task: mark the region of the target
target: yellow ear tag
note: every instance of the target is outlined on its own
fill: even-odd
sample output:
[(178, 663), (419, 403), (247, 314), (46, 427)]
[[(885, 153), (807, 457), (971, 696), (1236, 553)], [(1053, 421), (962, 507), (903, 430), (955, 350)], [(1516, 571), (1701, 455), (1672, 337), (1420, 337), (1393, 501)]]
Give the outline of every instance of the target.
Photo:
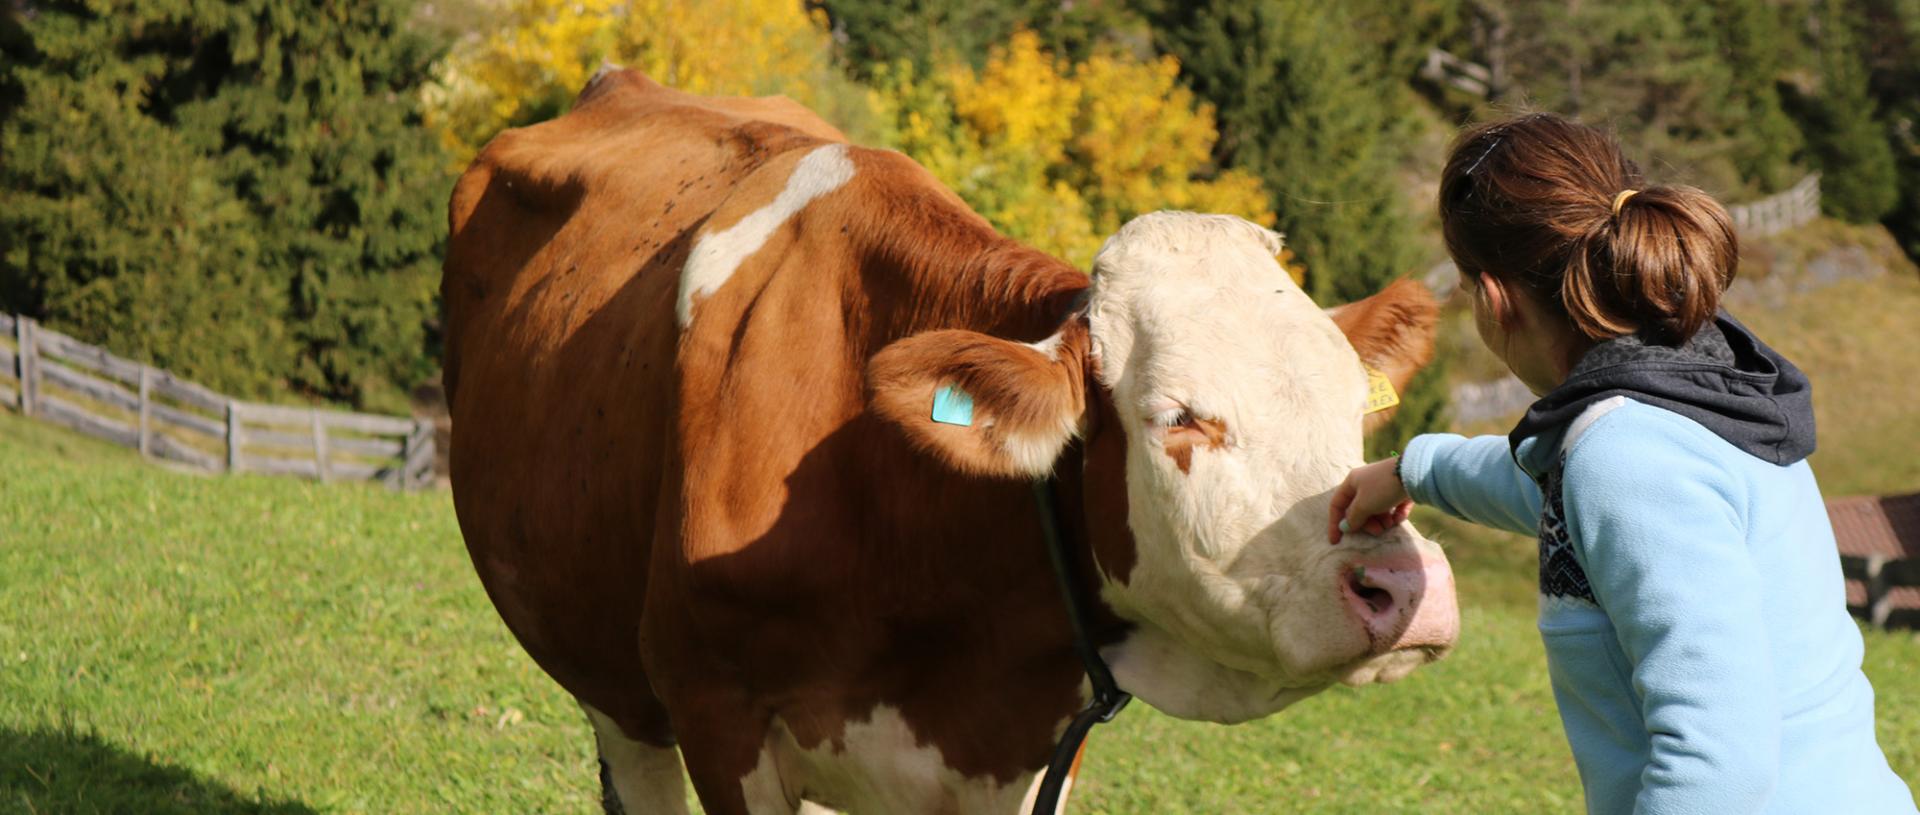
[(1369, 366), (1366, 369), (1369, 384), (1366, 402), (1366, 414), (1377, 413), (1397, 406), (1400, 401), (1394, 386), (1386, 375), (1380, 371)]

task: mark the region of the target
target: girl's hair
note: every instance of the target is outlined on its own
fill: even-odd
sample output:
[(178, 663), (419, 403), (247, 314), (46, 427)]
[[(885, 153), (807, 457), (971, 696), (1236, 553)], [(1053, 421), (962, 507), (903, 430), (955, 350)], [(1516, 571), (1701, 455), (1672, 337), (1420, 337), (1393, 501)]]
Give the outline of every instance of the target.
[(1456, 139), (1440, 182), (1439, 205), (1446, 248), (1464, 275), (1487, 273), (1509, 283), (1520, 283), (1544, 305), (1560, 309), (1579, 333), (1595, 341), (1640, 332), (1663, 344), (1681, 345), (1715, 316), (1721, 296), (1736, 274), (1739, 245), (1728, 212), (1713, 198), (1696, 187), (1649, 185), (1607, 132), (1553, 114), (1532, 114), (1475, 126)]

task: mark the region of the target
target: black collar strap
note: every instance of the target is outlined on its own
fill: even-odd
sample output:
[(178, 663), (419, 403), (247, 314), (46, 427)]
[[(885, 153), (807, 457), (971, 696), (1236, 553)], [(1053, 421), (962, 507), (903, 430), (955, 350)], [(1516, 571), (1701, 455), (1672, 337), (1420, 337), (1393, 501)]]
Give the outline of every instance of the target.
[(1100, 656), (1088, 633), (1086, 602), (1076, 568), (1076, 561), (1066, 549), (1061, 533), (1058, 505), (1054, 493), (1056, 478), (1032, 482), (1049, 556), (1066, 605), (1074, 636), (1074, 646), (1091, 684), (1093, 696), (1086, 707), (1075, 715), (1055, 749), (1035, 798), (1031, 815), (1055, 815), (1067, 776), (1086, 736), (1096, 723), (1111, 721), (1131, 701), (1131, 696), (1117, 687), (1109, 668)]

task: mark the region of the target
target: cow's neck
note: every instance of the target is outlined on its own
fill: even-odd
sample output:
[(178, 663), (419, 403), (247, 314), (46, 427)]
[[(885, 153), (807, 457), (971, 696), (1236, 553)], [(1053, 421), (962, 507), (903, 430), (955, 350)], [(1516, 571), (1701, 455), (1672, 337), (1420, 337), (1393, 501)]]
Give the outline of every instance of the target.
[(1293, 703), (1318, 693), (1322, 687), (1299, 688), (1287, 687), (1280, 681), (1235, 669), (1210, 658), (1164, 630), (1149, 624), (1131, 626), (1123, 640), (1103, 648), (1102, 657), (1108, 662), (1120, 687), (1165, 713), (1183, 719), (1237, 723), (1268, 716)]
[(1062, 538), (1069, 556), (1075, 560), (1073, 571), (1080, 583), (1081, 595), (1087, 601), (1084, 611), (1090, 636), (1095, 646), (1104, 647), (1120, 641), (1126, 635), (1127, 625), (1100, 597), (1103, 585), (1115, 575), (1120, 553), (1125, 552), (1130, 566), (1132, 542), (1124, 521), (1124, 484), (1120, 495), (1121, 507), (1119, 524), (1110, 523), (1110, 502), (1100, 483), (1099, 473), (1088, 471), (1087, 460), (1096, 453), (1089, 446), (1100, 439), (1095, 432), (1080, 443), (1069, 447), (1056, 466), (1054, 490), (1058, 501)]

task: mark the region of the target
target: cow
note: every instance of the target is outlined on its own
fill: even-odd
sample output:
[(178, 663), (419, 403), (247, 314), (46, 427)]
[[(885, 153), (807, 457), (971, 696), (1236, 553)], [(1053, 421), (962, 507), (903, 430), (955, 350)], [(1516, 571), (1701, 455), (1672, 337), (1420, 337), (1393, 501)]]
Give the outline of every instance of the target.
[(634, 71), (603, 70), (564, 116), (492, 139), (454, 187), (443, 287), (453, 500), (472, 562), (497, 611), (531, 658), (583, 706), (596, 738), (608, 811), (686, 813), (686, 780), (711, 815), (785, 815), (818, 805), (856, 813), (1014, 813), (1026, 805), (1062, 730), (1090, 693), (1029, 482), (1050, 478), (1065, 546), (1087, 598), (1086, 632), (1123, 690), (1175, 717), (1230, 723), (1266, 716), (1332, 685), (1395, 680), (1448, 651), (1458, 632), (1451, 573), (1439, 548), (1406, 524), (1328, 544), (1325, 527), (1332, 490), (1361, 456), (1370, 369), (1401, 386), (1431, 357), (1437, 308), (1425, 287), (1406, 281), (1332, 312), (1318, 308), (1276, 261), (1281, 236), (1236, 217), (1167, 212), (1138, 216), (1109, 238), (1088, 273), (1003, 236), (910, 158), (857, 146), (805, 108), (781, 98), (706, 98), (667, 88)]

